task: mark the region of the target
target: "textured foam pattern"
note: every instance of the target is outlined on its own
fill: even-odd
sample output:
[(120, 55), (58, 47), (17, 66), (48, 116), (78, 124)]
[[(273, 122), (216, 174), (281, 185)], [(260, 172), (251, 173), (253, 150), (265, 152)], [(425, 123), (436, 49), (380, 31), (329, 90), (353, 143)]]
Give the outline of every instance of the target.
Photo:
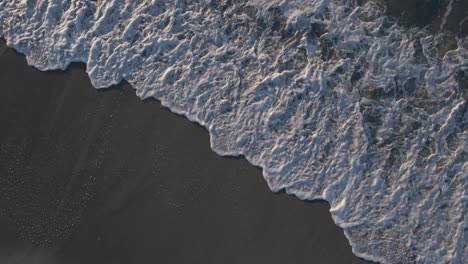
[(468, 256), (468, 161), (468, 111), (468, 62), (467, 39), (458, 39), (450, 51), (441, 37), (416, 29), (401, 28), (383, 12), (383, 8), (372, 2), (359, 5), (354, 1), (336, 0), (209, 0), (134, 0), (0, 0), (0, 33), (11, 47), (26, 55), (29, 64), (41, 70), (65, 69), (70, 62), (83, 62), (95, 88), (103, 88), (126, 80), (135, 87), (140, 98), (155, 97), (171, 110), (205, 126), (210, 132), (212, 148), (221, 155), (243, 155), (253, 164), (263, 168), (265, 178), (273, 191), (285, 190), (301, 199), (324, 199), (330, 203), (333, 219), (345, 232), (356, 255), (385, 263), (466, 263)]

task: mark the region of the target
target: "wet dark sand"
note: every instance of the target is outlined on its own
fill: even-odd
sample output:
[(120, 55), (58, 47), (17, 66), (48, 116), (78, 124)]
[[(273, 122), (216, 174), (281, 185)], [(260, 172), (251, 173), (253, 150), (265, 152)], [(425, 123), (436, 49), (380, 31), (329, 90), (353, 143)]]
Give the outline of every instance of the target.
[(353, 255), (342, 230), (333, 224), (327, 202), (304, 202), (283, 193), (275, 194), (268, 189), (259, 169), (240, 158), (219, 157), (210, 149), (208, 134), (203, 128), (166, 110), (155, 100), (141, 101), (127, 83), (104, 90), (96, 90), (91, 85), (82, 64), (74, 64), (64, 72), (41, 72), (26, 65), (25, 57), (5, 48), (1, 41), (0, 51), (0, 138), (0, 263), (37, 264), (62, 263), (113, 263), (224, 263), (366, 263)]

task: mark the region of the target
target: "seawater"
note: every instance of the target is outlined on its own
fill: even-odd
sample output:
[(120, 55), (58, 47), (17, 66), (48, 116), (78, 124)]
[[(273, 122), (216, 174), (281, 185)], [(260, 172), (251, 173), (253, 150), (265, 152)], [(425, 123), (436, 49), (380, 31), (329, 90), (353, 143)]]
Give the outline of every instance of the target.
[(273, 192), (283, 190), (302, 199), (324, 199), (330, 203), (333, 220), (343, 229), (357, 256), (384, 263), (465, 263), (468, 259), (468, 152), (468, 55), (466, 38), (457, 38), (453, 49), (444, 49), (441, 37), (416, 28), (403, 28), (385, 14), (383, 7), (371, 1), (360, 5), (355, 1), (335, 0), (216, 0), (134, 0), (1, 0), (0, 5), (0, 33), (11, 47), (26, 55), (29, 64), (41, 70), (64, 69), (72, 62), (84, 62), (93, 85), (100, 89), (127, 80), (141, 98), (155, 97), (171, 110), (205, 126), (210, 133), (212, 149), (221, 155), (243, 155), (253, 164), (263, 168), (264, 176)]

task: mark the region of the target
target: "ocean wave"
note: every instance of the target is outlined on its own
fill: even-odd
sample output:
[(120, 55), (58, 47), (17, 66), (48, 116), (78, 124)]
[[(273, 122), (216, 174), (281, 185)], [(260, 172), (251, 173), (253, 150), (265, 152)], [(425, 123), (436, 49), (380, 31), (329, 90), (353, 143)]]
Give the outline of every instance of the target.
[(220, 155), (244, 155), (252, 164), (262, 167), (265, 178), (273, 191), (283, 190), (302, 199), (324, 199), (330, 203), (333, 220), (343, 229), (357, 256), (384, 263), (465, 263), (468, 258), (468, 149), (468, 111), (468, 38), (455, 38), (448, 49), (443, 37), (430, 34), (421, 29), (400, 27), (377, 3), (340, 0), (296, 0), (292, 1), (266, 0), (179, 0), (169, 1), (147, 0), (130, 1), (122, 0), (10, 0), (0, 2), (0, 33), (11, 47), (26, 55), (29, 64), (41, 70), (64, 69), (72, 62), (84, 62), (93, 85), (102, 89), (127, 79), (141, 98), (155, 97), (171, 110), (205, 126), (210, 133), (211, 147)]

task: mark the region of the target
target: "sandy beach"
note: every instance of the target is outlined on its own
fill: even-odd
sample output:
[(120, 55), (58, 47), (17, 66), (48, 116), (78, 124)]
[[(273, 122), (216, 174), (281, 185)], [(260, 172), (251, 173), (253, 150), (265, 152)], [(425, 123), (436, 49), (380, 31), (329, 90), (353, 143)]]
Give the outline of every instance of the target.
[(84, 65), (74, 64), (65, 71), (41, 72), (28, 66), (25, 57), (6, 47), (2, 40), (0, 51), (0, 124), (0, 235), (0, 263), (126, 263), (367, 263), (354, 256), (342, 230), (334, 224), (325, 202), (303, 202), (284, 193), (276, 194), (269, 190), (260, 170), (241, 158), (218, 157), (210, 148), (208, 133), (202, 128), (162, 107), (157, 100), (140, 101), (131, 86), (125, 83), (105, 90), (94, 90), (86, 74)]
[[(205, 129), (171, 112), (155, 100), (141, 101), (127, 82), (101, 91), (93, 88), (82, 64), (73, 64), (65, 71), (41, 72), (27, 65), (25, 57), (6, 47), (5, 40), (0, 41), (0, 263), (35, 264), (85, 264), (204, 263), (253, 263), (370, 263), (354, 256), (342, 230), (334, 224), (326, 202), (305, 202), (284, 193), (271, 193), (259, 170), (242, 158), (220, 157), (210, 149), (209, 136)], [(397, 17), (400, 24), (426, 28), (428, 32), (440, 32), (447, 1), (403, 0), (379, 0), (388, 6), (388, 13)], [(456, 44), (455, 36), (462, 37), (468, 35), (468, 21), (464, 20), (468, 6), (468, 1), (454, 1), (452, 9), (441, 30), (454, 35), (441, 42), (441, 52), (449, 50)]]

